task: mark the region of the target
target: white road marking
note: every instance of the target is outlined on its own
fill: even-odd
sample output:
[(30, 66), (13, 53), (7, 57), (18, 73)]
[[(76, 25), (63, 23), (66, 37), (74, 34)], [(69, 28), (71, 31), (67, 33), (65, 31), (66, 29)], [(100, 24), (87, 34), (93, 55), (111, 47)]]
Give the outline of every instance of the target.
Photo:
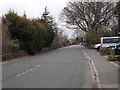
[(35, 68), (32, 68), (27, 71), (31, 71)]
[(23, 72), (15, 76), (18, 77), (25, 74), (26, 73), (31, 71), (35, 69), (36, 68), (40, 67), (40, 65), (38, 65), (34, 67)]
[(98, 88), (103, 88), (102, 84), (100, 83), (100, 79), (96, 68), (93, 61), (84, 50), (82, 50), (84, 54), (88, 59), (91, 67), (92, 69), (92, 74), (93, 80), (96, 84), (97, 83)]
[(34, 68), (40, 67), (40, 65), (38, 65)]
[[(18, 77), (25, 74), (26, 73), (31, 71), (35, 69), (36, 68), (40, 67), (40, 65), (38, 65), (34, 67), (23, 72), (15, 76)], [(60, 53), (53, 57), (48, 60), (49, 61), (54, 60), (52, 59), (61, 55), (65, 52), (67, 51), (65, 50), (64, 52)]]
[(15, 76), (17, 77), (20, 76), (28, 72), (29, 71), (25, 71), (19, 74)]
[(112, 64), (118, 67), (119, 69), (120, 66), (112, 62), (109, 62)]

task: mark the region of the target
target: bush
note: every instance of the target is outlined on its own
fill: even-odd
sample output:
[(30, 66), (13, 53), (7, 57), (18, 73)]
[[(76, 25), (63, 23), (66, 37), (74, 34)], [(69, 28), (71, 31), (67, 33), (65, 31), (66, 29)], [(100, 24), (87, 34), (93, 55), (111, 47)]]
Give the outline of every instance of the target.
[(85, 46), (89, 48), (93, 48), (94, 45), (100, 43), (101, 36), (102, 37), (108, 37), (113, 35), (112, 31), (102, 28), (102, 29), (97, 31), (93, 30), (89, 30), (89, 32), (87, 32), (85, 38), (86, 36), (85, 41)]
[(17, 58), (28, 55), (25, 51), (21, 50), (20, 50), (16, 52), (8, 52), (7, 54), (3, 54), (2, 57), (2, 61), (9, 60), (16, 58)]
[[(35, 20), (31, 20), (24, 17), (18, 16), (17, 13), (15, 13), (11, 11), (9, 13), (5, 15), (4, 20), (9, 22), (10, 23), (9, 28), (9, 30), (11, 34), (13, 40), (15, 39), (19, 40), (20, 44), (20, 48), (21, 48), (27, 51), (28, 53), (33, 55), (34, 54), (38, 52), (43, 48), (45, 47), (49, 47), (51, 44), (53, 40), (54, 36), (54, 32), (52, 28), (53, 27), (48, 24)], [(11, 52), (16, 52), (18, 50), (19, 46), (18, 45), (14, 45), (14, 44), (10, 46)]]
[(85, 46), (89, 48), (93, 48), (94, 45), (98, 43), (100, 43), (100, 38), (98, 36), (97, 31), (90, 31), (86, 34), (85, 45)]
[(8, 60), (9, 59), (14, 58), (13, 55), (12, 55), (9, 53), (2, 55), (2, 61)]
[(15, 52), (19, 51), (19, 44), (13, 44), (13, 43), (9, 45), (10, 52)]

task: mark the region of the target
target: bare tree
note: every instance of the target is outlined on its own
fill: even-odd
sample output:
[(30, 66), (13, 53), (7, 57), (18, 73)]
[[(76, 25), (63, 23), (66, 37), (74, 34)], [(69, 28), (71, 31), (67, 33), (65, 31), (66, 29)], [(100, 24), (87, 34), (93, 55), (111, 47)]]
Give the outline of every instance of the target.
[(72, 1), (67, 4), (67, 5), (62, 11), (60, 19), (63, 21), (65, 21), (67, 23), (67, 27), (73, 29), (77, 29), (82, 30), (86, 32), (88, 32), (90, 30), (98, 30), (102, 27), (101, 26), (105, 25), (103, 26), (108, 26), (110, 22), (110, 20), (114, 17), (113, 14), (114, 16), (113, 12), (114, 8), (114, 3), (110, 2), (84, 2), (76, 1)]
[(118, 20), (118, 31), (120, 35), (120, 0), (117, 4), (116, 8), (117, 8)]

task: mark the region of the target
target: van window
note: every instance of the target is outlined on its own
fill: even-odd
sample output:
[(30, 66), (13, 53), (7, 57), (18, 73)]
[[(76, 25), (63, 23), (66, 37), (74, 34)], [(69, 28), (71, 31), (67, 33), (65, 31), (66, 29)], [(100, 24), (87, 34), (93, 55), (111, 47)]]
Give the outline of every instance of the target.
[(120, 43), (120, 38), (109, 38), (107, 39), (103, 39), (103, 43)]

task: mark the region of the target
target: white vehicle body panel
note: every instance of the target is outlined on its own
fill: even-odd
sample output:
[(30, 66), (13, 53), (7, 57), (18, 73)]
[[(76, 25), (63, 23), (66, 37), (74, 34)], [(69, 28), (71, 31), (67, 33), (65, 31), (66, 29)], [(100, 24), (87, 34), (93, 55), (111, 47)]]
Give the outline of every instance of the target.
[[(101, 48), (108, 48), (110, 46), (117, 46), (115, 45), (120, 44), (120, 37), (102, 37), (101, 40)], [(118, 40), (118, 41), (117, 42), (117, 40)]]

